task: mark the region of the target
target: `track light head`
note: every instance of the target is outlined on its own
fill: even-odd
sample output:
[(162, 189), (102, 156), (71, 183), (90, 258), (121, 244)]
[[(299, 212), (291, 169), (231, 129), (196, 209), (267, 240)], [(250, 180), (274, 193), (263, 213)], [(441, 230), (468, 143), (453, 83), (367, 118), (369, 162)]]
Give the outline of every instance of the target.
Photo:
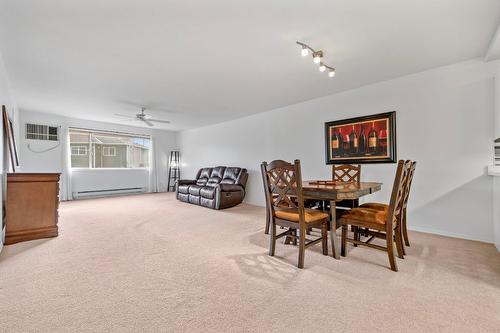
[(330, 77), (334, 77), (335, 75), (335, 69), (330, 69), (328, 73), (329, 78)]
[(319, 64), (320, 63), (323, 56), (323, 52), (321, 51), (317, 51), (313, 53), (313, 62), (317, 64)]
[(309, 50), (306, 46), (302, 46), (301, 53), (302, 56), (304, 57), (308, 55), (309, 54)]
[(322, 72), (324, 72), (326, 70), (326, 66), (325, 65), (321, 63), (319, 67), (319, 71)]

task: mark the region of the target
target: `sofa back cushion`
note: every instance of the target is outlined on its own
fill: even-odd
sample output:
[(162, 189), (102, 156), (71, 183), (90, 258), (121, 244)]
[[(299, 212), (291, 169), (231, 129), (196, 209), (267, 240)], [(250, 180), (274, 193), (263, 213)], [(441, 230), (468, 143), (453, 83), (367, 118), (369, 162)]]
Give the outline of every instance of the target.
[(218, 166), (213, 168), (209, 179), (206, 185), (207, 186), (212, 187), (216, 187), (221, 181), (225, 171), (226, 167), (220, 166)]
[(203, 168), (198, 172), (198, 176), (196, 180), (196, 184), (200, 186), (205, 186), (207, 183), (210, 177), (212, 172), (212, 168)]
[(242, 169), (238, 167), (227, 167), (224, 173), (223, 178), (220, 183), (223, 184), (237, 184), (238, 180), (239, 180)]

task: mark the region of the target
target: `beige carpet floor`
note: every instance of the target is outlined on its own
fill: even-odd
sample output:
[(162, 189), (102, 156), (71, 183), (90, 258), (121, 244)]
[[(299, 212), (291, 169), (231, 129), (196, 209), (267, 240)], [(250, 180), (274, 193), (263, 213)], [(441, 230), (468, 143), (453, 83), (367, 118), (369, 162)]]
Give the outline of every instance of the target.
[(220, 212), (178, 202), (172, 194), (152, 194), (148, 195), (66, 202), (60, 205), (60, 234), (58, 238), (21, 243), (5, 247), (0, 254), (0, 332), (152, 331), (171, 332), (381, 332), (500, 332), (500, 255), (492, 245), (414, 232), (409, 235), (413, 242), (405, 259), (398, 261), (400, 271), (396, 274), (389, 269), (386, 254), (371, 249), (349, 247), (348, 257), (337, 260), (322, 255), (318, 246), (306, 251), (305, 270), (296, 269), (297, 251), (293, 246), (278, 244), (275, 258), (267, 256), (268, 236), (264, 235), (264, 208), (243, 205)]

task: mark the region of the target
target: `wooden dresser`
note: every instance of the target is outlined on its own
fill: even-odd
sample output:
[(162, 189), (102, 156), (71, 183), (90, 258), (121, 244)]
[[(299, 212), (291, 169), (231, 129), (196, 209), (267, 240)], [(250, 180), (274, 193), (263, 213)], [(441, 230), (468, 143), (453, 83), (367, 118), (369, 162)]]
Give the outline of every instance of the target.
[(58, 235), (58, 225), (59, 185), (60, 173), (7, 173), (7, 186), (5, 212), (6, 210), (6, 226), (5, 245), (42, 238), (55, 237)]

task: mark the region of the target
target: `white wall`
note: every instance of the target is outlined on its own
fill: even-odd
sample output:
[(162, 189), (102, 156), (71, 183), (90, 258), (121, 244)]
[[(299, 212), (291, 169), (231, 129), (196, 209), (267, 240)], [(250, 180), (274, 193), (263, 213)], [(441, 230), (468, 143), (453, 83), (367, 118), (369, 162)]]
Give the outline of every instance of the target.
[[(494, 176), (493, 183), (494, 181), (493, 200), (493, 213), (494, 235), (494, 241), (497, 248), (500, 252), (500, 180), (499, 176)], [(494, 115), (495, 131), (494, 138), (500, 138), (500, 67), (495, 76), (494, 87), (494, 108), (495, 110)], [(494, 161), (492, 158), (492, 164), (495, 165)]]
[[(65, 149), (61, 146), (44, 153), (36, 153), (32, 151), (42, 151), (57, 145), (57, 143), (31, 140), (26, 140), (24, 133), (26, 123), (44, 124), (66, 127), (79, 127), (93, 129), (119, 131), (132, 133), (152, 135), (154, 140), (160, 187), (161, 191), (167, 191), (167, 166), (169, 151), (178, 149), (177, 132), (170, 131), (128, 126), (63, 117), (51, 114), (21, 110), (20, 115), (21, 134), (19, 143), (21, 172), (62, 172), (65, 155)], [(116, 170), (95, 169), (91, 170), (74, 170), (72, 174), (72, 192), (91, 190), (99, 190), (128, 187), (148, 187), (149, 175), (148, 170), (130, 169)], [(31, 149), (27, 148), (29, 143)], [(63, 191), (64, 186), (60, 186)]]
[[(8, 77), (1, 54), (0, 55), (0, 106), (5, 105), (8, 111), (10, 117), (13, 122), (14, 128), (15, 138), (18, 139), (18, 114), (17, 107), (10, 85)], [(1, 167), (0, 172), (2, 180), (7, 172), (11, 171), (8, 155), (7, 143), (3, 139), (4, 134), (2, 128), (2, 134), (0, 134), (0, 163)], [(0, 252), (3, 246), (5, 229), (2, 221), (0, 224)], [(2, 184), (0, 194), (0, 201), (3, 202), (5, 191), (4, 185)], [(3, 207), (0, 205), (0, 216), (3, 216)], [(2, 124), (1, 119), (0, 124)]]
[[(492, 143), (494, 130), (493, 117), (493, 78), (496, 64), (473, 60), (427, 71), (286, 107), (224, 123), (181, 132), (180, 141), (184, 167), (183, 178), (193, 177), (197, 169), (203, 166), (227, 165), (240, 166), (249, 169), (249, 181), (246, 202), (259, 205), (264, 205), (263, 188), (259, 168), (260, 161), (277, 159), (292, 160), (296, 158), (301, 160), (304, 179), (325, 179), (331, 176), (330, 167), (325, 164), (324, 147), (324, 122), (395, 110), (397, 111), (397, 135), (398, 157), (402, 159), (413, 159), (418, 161), (412, 195), (410, 200), (409, 227), (413, 229), (489, 242), (493, 242), (493, 180), (486, 175), (486, 168), (491, 162), (493, 152)], [(371, 201), (388, 202), (396, 164), (363, 165), (363, 180), (380, 181), (384, 183), (383, 190), (366, 198)]]

